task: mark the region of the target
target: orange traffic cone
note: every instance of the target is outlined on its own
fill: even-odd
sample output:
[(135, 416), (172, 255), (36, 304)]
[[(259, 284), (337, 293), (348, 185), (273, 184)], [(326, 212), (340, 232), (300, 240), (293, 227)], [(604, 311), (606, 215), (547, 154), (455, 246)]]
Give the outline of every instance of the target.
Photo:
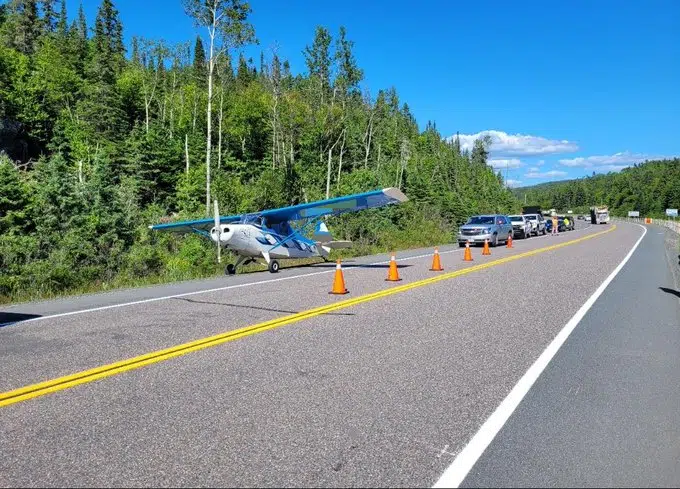
[(466, 244), (464, 255), (464, 261), (473, 261), (472, 255), (471, 252), (469, 240)]
[(395, 253), (393, 252), (391, 256), (388, 274), (386, 281), (400, 281), (396, 262)]
[(432, 266), (430, 270), (433, 271), (442, 271), (444, 270), (442, 266), (440, 261), (440, 257), (438, 249), (438, 247), (435, 247)]
[(482, 255), (491, 255), (488, 239), (486, 241), (485, 239), (484, 247), (482, 253)]
[(328, 294), (340, 294), (340, 295), (349, 293), (345, 286), (343, 274), (341, 267), (341, 260), (339, 259), (337, 260), (335, 276), (332, 290)]
[(513, 248), (513, 240), (511, 235), (509, 235), (506, 245), (507, 248)]

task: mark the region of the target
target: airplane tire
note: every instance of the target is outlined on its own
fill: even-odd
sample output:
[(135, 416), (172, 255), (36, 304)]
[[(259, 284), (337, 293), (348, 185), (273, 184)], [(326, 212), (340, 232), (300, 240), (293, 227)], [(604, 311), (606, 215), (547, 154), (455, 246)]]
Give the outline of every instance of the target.
[(277, 273), (279, 270), (279, 264), (277, 260), (271, 260), (269, 264), (269, 271), (272, 273)]
[(225, 269), (225, 274), (228, 275), (232, 275), (236, 274), (236, 267), (233, 265), (235, 264), (229, 264)]

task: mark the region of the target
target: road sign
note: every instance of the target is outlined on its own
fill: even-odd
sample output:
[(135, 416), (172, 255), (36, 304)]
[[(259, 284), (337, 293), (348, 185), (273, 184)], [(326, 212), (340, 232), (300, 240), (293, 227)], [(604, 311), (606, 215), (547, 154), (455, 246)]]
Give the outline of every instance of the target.
[(678, 209), (666, 209), (666, 214), (667, 216), (676, 217), (678, 216)]
[(639, 217), (639, 211), (628, 211), (628, 217)]

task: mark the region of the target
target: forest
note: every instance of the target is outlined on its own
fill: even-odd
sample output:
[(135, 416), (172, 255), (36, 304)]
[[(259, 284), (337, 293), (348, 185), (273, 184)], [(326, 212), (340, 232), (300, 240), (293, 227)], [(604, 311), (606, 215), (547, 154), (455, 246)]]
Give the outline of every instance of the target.
[(89, 25), (82, 9), (70, 17), (64, 0), (11, 0), (0, 6), (0, 303), (201, 277), (221, 273), (212, 244), (195, 235), (177, 236), (149, 232), (148, 224), (211, 216), (213, 199), (218, 200), (222, 215), (260, 210), (391, 186), (400, 187), (411, 200), (405, 205), (339, 217), (327, 221), (334, 236), (355, 241), (354, 254), (451, 242), (456, 225), (475, 212), (512, 211), (520, 204), (488, 162), (489, 140), (478, 140), (471, 151), (461, 151), (460, 141), (443, 138), (432, 121), (421, 129), (394, 86), (372, 93), (361, 87), (365, 75), (355, 59), (353, 42), (343, 27), (335, 33), (320, 25), (310, 35), (310, 44), (301, 47), (307, 67), (305, 73), (292, 73), (288, 60), (279, 58), (274, 49), (262, 47), (259, 61), (244, 57), (243, 47), (257, 45), (257, 31), (249, 21), (253, 7), (240, 0), (187, 0), (168, 3), (168, 7), (181, 9), (196, 22), (196, 38), (172, 45), (161, 39), (125, 38), (125, 29), (113, 0), (101, 0), (94, 25)]
[(647, 161), (622, 170), (618, 173), (598, 174), (583, 178), (542, 184), (513, 190), (518, 199), (531, 205), (539, 205), (547, 209), (553, 208), (563, 211), (571, 209), (575, 212), (585, 212), (593, 205), (607, 205), (613, 215), (625, 217), (629, 211), (639, 211), (641, 216), (659, 218), (664, 217), (666, 208), (680, 208), (680, 158), (653, 161)]

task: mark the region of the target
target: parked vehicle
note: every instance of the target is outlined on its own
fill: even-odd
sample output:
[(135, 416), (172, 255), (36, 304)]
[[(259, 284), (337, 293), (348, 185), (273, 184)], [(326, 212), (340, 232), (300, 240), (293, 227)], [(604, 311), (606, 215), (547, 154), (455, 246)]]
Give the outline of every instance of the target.
[(533, 232), (532, 229), (532, 224), (526, 216), (522, 215), (511, 215), (510, 218), (512, 224), (513, 230), (513, 235), (525, 239), (531, 236)]
[(497, 246), (499, 242), (505, 242), (512, 237), (513, 231), (512, 224), (509, 217), (505, 215), (495, 214), (490, 215), (480, 215), (470, 217), (466, 223), (460, 227), (457, 238), (459, 246), (463, 247), (468, 241), (472, 244), (482, 244), (488, 239), (490, 246)]
[[(564, 216), (558, 216), (559, 227), (558, 228), (559, 231), (567, 231), (574, 230), (575, 226), (574, 221), (572, 217)], [(568, 225), (567, 223), (568, 220)]]
[(541, 214), (541, 210), (540, 206), (523, 206), (522, 209), (522, 214), (524, 215), (537, 214)]
[(542, 214), (538, 213), (534, 213), (530, 214), (524, 214), (524, 217), (528, 219), (531, 224), (532, 228), (532, 233), (538, 237), (539, 233), (545, 235), (547, 231), (546, 230), (546, 220)]

